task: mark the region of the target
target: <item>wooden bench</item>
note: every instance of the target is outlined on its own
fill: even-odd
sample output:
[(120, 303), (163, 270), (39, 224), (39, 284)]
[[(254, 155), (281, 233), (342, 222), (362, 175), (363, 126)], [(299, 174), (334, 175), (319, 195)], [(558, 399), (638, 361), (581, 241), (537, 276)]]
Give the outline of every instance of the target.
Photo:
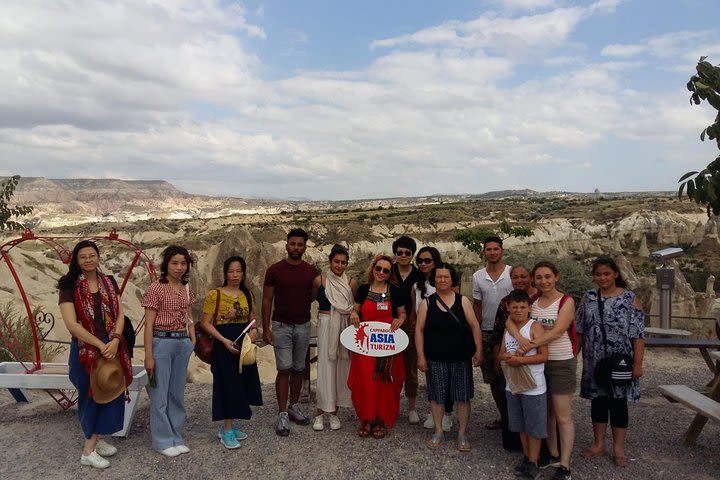
[(685, 434), (683, 441), (684, 446), (690, 446), (694, 444), (708, 420), (708, 418), (720, 423), (720, 403), (717, 401), (720, 396), (720, 382), (716, 382), (715, 386), (710, 393), (709, 397), (700, 393), (685, 385), (663, 385), (658, 387), (661, 393), (671, 401), (679, 402), (697, 413), (694, 419)]
[[(75, 390), (75, 386), (70, 381), (68, 374), (68, 365), (59, 363), (43, 364), (41, 369), (28, 374), (20, 362), (1, 362), (0, 367), (0, 388), (7, 388), (17, 402), (31, 402), (31, 397), (27, 390), (36, 389), (49, 391), (56, 390)], [(125, 413), (123, 427), (120, 431), (114, 433), (113, 436), (127, 436), (136, 411), (140, 392), (148, 383), (147, 373), (143, 365), (133, 365), (133, 380), (127, 390), (131, 401), (125, 405)], [(72, 407), (72, 402), (68, 402), (67, 408)]]
[(717, 376), (719, 373), (716, 363), (710, 355), (711, 350), (715, 350), (720, 349), (720, 340), (716, 339), (700, 339), (680, 338), (674, 337), (670, 338), (652, 337), (644, 338), (646, 347), (663, 348), (695, 348), (699, 350), (709, 369), (712, 371), (713, 375)]
[(686, 330), (676, 329), (668, 329), (656, 327), (645, 327), (644, 332), (646, 335), (664, 337), (677, 337), (686, 338), (691, 336), (691, 332)]

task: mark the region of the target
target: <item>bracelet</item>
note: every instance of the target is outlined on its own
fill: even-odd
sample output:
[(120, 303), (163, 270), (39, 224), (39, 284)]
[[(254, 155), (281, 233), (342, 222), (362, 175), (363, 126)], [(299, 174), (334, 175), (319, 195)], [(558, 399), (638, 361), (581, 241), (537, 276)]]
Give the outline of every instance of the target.
[(123, 337), (122, 336), (122, 335), (115, 332), (112, 335), (112, 339), (116, 339), (121, 342)]

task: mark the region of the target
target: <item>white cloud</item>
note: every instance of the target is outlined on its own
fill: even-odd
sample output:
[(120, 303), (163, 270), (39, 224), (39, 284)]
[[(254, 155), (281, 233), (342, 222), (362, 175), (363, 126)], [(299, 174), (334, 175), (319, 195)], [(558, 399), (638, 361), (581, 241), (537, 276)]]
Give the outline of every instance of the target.
[[(619, 60), (593, 63), (594, 52), (575, 44), (571, 34), (596, 13), (611, 11), (619, 2), (599, 1), (584, 7), (557, 8), (552, 1), (506, 1), (503, 6), (531, 10), (531, 14), (501, 15), (489, 12), (469, 21), (452, 21), (371, 43), (373, 59), (351, 70), (306, 69), (273, 81), (263, 80), (264, 62), (245, 46), (246, 38), (265, 39), (263, 27), (250, 24), (242, 8), (209, 0), (147, 3), (139, 0), (111, 5), (95, 2), (34, 2), (6, 0), (0, 8), (0, 137), (2, 168), (28, 175), (82, 177), (105, 175), (170, 179), (184, 185), (207, 188), (206, 193), (260, 196), (305, 196), (338, 198), (494, 190), (521, 183), (556, 190), (559, 176), (577, 172), (598, 176), (605, 168), (594, 168), (594, 148), (609, 139), (633, 142), (648, 138), (668, 149), (698, 127), (697, 113), (685, 108), (687, 97), (646, 101), (647, 93), (629, 87), (628, 76), (644, 62), (623, 60), (622, 45), (607, 46), (602, 54)], [(691, 43), (683, 33), (654, 37), (642, 44), (646, 54), (671, 47), (683, 57)], [(295, 42), (303, 47), (310, 37), (297, 30)], [(540, 66), (528, 75), (527, 65)]]

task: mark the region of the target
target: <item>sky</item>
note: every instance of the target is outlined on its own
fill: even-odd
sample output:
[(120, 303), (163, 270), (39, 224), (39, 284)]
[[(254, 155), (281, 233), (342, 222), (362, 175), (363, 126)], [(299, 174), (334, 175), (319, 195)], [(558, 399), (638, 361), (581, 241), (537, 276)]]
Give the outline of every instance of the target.
[(2, 0), (0, 12), (0, 175), (42, 176), (48, 178), (112, 178), (168, 181), (189, 193), (269, 198), (346, 199), (473, 193), (528, 188), (540, 191), (625, 191), (676, 190), (678, 178), (687, 171), (701, 169), (718, 155), (714, 143), (698, 139), (701, 130), (713, 121), (715, 111), (708, 105), (692, 106), (685, 86), (701, 54), (720, 65), (720, 29), (717, 25), (718, 8), (706, 0), (447, 0), (346, 1), (334, 0), (221, 1), (217, 0)]

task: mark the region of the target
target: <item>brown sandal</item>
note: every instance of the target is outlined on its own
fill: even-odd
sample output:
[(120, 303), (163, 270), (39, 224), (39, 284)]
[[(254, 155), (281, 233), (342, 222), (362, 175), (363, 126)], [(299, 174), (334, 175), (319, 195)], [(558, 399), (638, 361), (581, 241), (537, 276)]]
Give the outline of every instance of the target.
[(377, 439), (381, 439), (385, 437), (386, 435), (386, 429), (384, 424), (380, 423), (376, 423), (372, 429), (372, 433), (373, 437)]
[(370, 422), (361, 422), (361, 424), (358, 430), (358, 436), (362, 438), (365, 438), (369, 436), (371, 431), (371, 426)]

